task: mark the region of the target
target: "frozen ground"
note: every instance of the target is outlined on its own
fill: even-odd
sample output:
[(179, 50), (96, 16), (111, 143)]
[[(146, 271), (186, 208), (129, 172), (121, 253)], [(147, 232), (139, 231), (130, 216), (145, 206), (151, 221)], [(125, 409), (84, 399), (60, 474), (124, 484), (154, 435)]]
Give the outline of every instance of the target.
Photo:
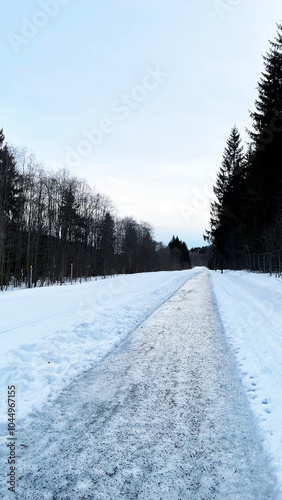
[[(182, 272), (171, 272), (147, 273), (120, 277), (63, 287), (51, 287), (5, 292), (0, 293), (0, 402), (6, 401), (8, 384), (15, 384), (17, 389), (17, 422), (28, 424), (28, 417), (32, 412), (40, 409), (45, 402), (54, 401), (62, 389), (79, 374), (90, 368), (104, 356), (128, 334), (185, 283), (188, 278), (200, 272), (200, 269)], [(0, 436), (6, 433), (7, 419), (7, 406), (0, 404)]]
[[(185, 285), (136, 329), (113, 350), (90, 370), (64, 389), (55, 402), (50, 397), (42, 411), (35, 411), (29, 420), (23, 418), (18, 430), (17, 494), (12, 497), (23, 500), (67, 499), (84, 500), (134, 500), (227, 500), (272, 500), (280, 498), (269, 462), (268, 451), (262, 444), (266, 434), (259, 431), (240, 378), (236, 360), (224, 333), (207, 271), (199, 269), (189, 273), (179, 273), (175, 289), (179, 288), (181, 275)], [(222, 276), (211, 274), (224, 325), (238, 355), (237, 348), (245, 349), (244, 334), (249, 335), (244, 325), (237, 331), (235, 327), (242, 318), (235, 313), (238, 302), (252, 310), (252, 284), (243, 273), (233, 278), (243, 282), (246, 292), (234, 283), (236, 297), (225, 304), (225, 299), (230, 291), (228, 276), (233, 279), (231, 273)], [(250, 382), (250, 387), (258, 391), (260, 386), (259, 359), (253, 362), (246, 347), (245, 362)], [(132, 308), (143, 310), (143, 316), (148, 315), (149, 308), (144, 310), (141, 292), (138, 298), (133, 297)], [(100, 328), (107, 323), (106, 307), (100, 314)], [(151, 311), (157, 307), (151, 294)], [(249, 303), (246, 302), (245, 293), (249, 293)], [(123, 306), (132, 299), (123, 299)], [(237, 339), (241, 340), (241, 346), (236, 345)], [(252, 367), (258, 371), (252, 376)], [(268, 344), (260, 342), (261, 348)], [(1, 453), (1, 467), (4, 459)]]

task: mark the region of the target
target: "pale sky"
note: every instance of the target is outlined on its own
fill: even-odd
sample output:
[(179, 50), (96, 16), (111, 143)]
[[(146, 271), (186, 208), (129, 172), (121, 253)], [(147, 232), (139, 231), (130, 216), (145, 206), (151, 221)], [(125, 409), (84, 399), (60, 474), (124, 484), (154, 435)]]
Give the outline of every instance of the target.
[(89, 184), (112, 199), (120, 216), (132, 216), (137, 220), (150, 222), (156, 230), (155, 239), (167, 243), (175, 233), (190, 246), (203, 246), (202, 234), (209, 224), (209, 206), (214, 179), (220, 166), (224, 147), (233, 125), (237, 125), (244, 141), (248, 139), (244, 127), (252, 127), (248, 110), (253, 110), (257, 92), (256, 87), (263, 68), (262, 56), (267, 50), (282, 16), (281, 0), (198, 0), (194, 2), (187, 0), (81, 0), (14, 0), (2, 3), (0, 12), (1, 46), (1, 107), (0, 124), (9, 143), (29, 146), (48, 169), (53, 170), (65, 166), (75, 175), (86, 179)]

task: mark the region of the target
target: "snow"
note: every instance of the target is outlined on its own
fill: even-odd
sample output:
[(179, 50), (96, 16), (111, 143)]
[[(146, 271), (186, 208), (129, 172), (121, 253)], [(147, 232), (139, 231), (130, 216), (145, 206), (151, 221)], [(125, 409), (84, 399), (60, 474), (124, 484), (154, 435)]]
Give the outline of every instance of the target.
[[(282, 280), (273, 276), (227, 271), (222, 274), (201, 268), (187, 271), (148, 273), (117, 277), (68, 286), (9, 291), (0, 293), (0, 402), (7, 401), (7, 385), (17, 385), (17, 426), (22, 443), (29, 447), (19, 448), (18, 472), (24, 474), (20, 482), (32, 491), (19, 499), (53, 498), (52, 486), (44, 496), (41, 489), (44, 480), (53, 482), (48, 468), (60, 443), (62, 456), (57, 459), (57, 479), (62, 491), (73, 491), (73, 498), (89, 498), (94, 473), (97, 488), (101, 487), (100, 499), (113, 498), (102, 491), (108, 486), (118, 500), (119, 488), (127, 488), (124, 498), (130, 498), (144, 482), (141, 498), (178, 498), (175, 487), (184, 488), (190, 476), (192, 489), (201, 484), (199, 491), (192, 490), (191, 500), (203, 498), (227, 499), (226, 483), (219, 479), (224, 474), (233, 489), (233, 498), (237, 498), (233, 466), (236, 461), (245, 482), (241, 486), (245, 497), (255, 500), (259, 498), (282, 499), (282, 337)], [(7, 429), (7, 404), (0, 403), (0, 445), (6, 447)], [(80, 444), (86, 431), (94, 454), (88, 448), (78, 451), (76, 435), (80, 435)], [(273, 484), (267, 461), (277, 476), (277, 497), (269, 493)], [(147, 478), (152, 492), (161, 470), (161, 489), (150, 496), (145, 485)], [(258, 470), (261, 483), (250, 484), (252, 470)], [(89, 427), (84, 414), (90, 403), (93, 418)], [(198, 430), (188, 451), (190, 431), (194, 424)], [(215, 477), (218, 496), (211, 496)], [(173, 403), (171, 407), (161, 403), (167, 396)], [(123, 463), (123, 470), (116, 473), (116, 463)], [(111, 461), (103, 453), (112, 449)], [(41, 462), (44, 474), (36, 472)], [(173, 478), (181, 471), (181, 477), (175, 482)], [(84, 476), (87, 466), (93, 472)], [(34, 486), (27, 486), (33, 475)], [(123, 455), (123, 449), (129, 450), (128, 457)], [(99, 462), (91, 465), (91, 457)], [(66, 494), (56, 498), (72, 498)], [(91, 431), (96, 433), (94, 444)], [(197, 469), (203, 471), (198, 479)], [(195, 414), (201, 425), (198, 429)], [(169, 428), (174, 438), (167, 435)], [(207, 418), (201, 418), (203, 409)], [(72, 479), (75, 469), (75, 485)]]
[[(189, 273), (185, 285), (132, 332), (113, 350), (90, 370), (83, 374), (61, 392), (56, 401), (46, 404), (41, 412), (36, 412), (29, 425), (18, 427), (18, 445), (16, 498), (20, 500), (121, 500), (137, 498), (141, 500), (227, 500), (275, 500), (275, 480), (262, 445), (262, 441), (244, 391), (235, 358), (227, 342), (214, 302), (208, 270), (196, 273)], [(0, 468), (4, 460), (0, 456)]]
[[(17, 421), (19, 425), (47, 402), (54, 401), (62, 389), (79, 374), (89, 369), (102, 358), (130, 332), (143, 321), (186, 282), (188, 278), (200, 272), (199, 269), (180, 272), (164, 272), (127, 275), (63, 287), (58, 286), (2, 292), (0, 296), (0, 400), (6, 402), (8, 385), (16, 385), (17, 393)], [(0, 408), (0, 436), (6, 433), (7, 421), (7, 406), (2, 404)]]
[(215, 272), (211, 272), (213, 287), (224, 329), (235, 354), (249, 401), (264, 436), (264, 446), (271, 458), (272, 464), (276, 472), (279, 488), (282, 496), (282, 394), (281, 386), (282, 378), (282, 280), (273, 276), (243, 272), (226, 271), (222, 274)]

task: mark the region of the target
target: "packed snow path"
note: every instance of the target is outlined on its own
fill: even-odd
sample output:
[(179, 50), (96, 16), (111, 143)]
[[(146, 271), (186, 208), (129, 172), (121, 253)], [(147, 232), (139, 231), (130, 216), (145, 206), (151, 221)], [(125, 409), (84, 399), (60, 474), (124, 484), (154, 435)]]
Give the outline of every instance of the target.
[(64, 499), (123, 500), (210, 500), (214, 499), (259, 500), (274, 499), (275, 482), (266, 457), (263, 452), (259, 435), (239, 377), (235, 361), (230, 351), (214, 306), (209, 274), (205, 271), (190, 279), (169, 301), (164, 304), (95, 367), (61, 393), (59, 398), (42, 412), (35, 414), (30, 428), (19, 430), (18, 442), (28, 447), (21, 447), (17, 468), (18, 473), (16, 498), (23, 500)]

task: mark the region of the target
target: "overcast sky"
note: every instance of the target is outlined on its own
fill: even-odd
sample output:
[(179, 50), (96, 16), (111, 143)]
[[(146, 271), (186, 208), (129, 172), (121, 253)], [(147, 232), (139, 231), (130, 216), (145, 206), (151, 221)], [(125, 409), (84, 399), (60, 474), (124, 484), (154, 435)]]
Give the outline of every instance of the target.
[(244, 127), (251, 127), (248, 109), (252, 111), (257, 94), (256, 87), (263, 68), (262, 57), (276, 33), (276, 25), (282, 18), (281, 0), (196, 0), (110, 0), (15, 0), (1, 4), (1, 105), (0, 124), (9, 143), (29, 146), (49, 170), (66, 166), (76, 176), (85, 178), (91, 186), (111, 197), (120, 215), (150, 222), (156, 229), (156, 239), (167, 243), (175, 233), (190, 246), (203, 245), (202, 235), (209, 222), (209, 200), (212, 195), (212, 185), (221, 163), (222, 153), (232, 126), (236, 123), (243, 139), (248, 140)]

